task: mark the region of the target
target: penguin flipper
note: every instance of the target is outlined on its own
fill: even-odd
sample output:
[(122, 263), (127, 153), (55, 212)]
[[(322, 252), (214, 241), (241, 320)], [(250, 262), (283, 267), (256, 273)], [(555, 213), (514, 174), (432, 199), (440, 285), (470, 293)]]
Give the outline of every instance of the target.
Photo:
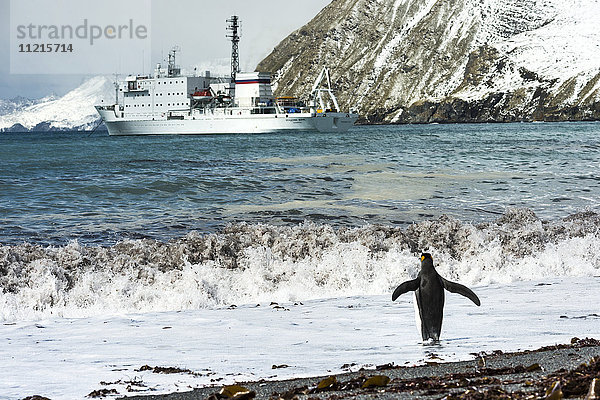
[(478, 306), (480, 306), (480, 301), (477, 295), (471, 290), (465, 286), (458, 283), (452, 282), (447, 280), (442, 277), (440, 277), (442, 281), (444, 288), (450, 292), (459, 294), (464, 296), (468, 298), (472, 301)]
[(392, 301), (395, 301), (400, 295), (408, 292), (409, 291), (414, 291), (418, 289), (420, 284), (420, 277), (418, 277), (413, 280), (408, 281), (404, 282), (395, 289), (392, 295)]

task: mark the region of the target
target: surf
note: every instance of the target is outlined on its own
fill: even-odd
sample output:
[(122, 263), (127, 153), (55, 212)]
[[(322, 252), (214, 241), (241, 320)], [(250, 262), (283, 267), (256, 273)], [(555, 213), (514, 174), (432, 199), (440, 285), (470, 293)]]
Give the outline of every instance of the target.
[(512, 209), (490, 223), (475, 224), (446, 216), (413, 224), (406, 228), (394, 226), (370, 225), (354, 228), (335, 227), (327, 224), (305, 223), (287, 226), (242, 223), (229, 225), (216, 233), (203, 234), (194, 232), (167, 242), (148, 239), (123, 240), (111, 246), (87, 245), (74, 241), (62, 246), (47, 246), (36, 244), (0, 245), (0, 320), (5, 321), (38, 319), (51, 316), (73, 317), (142, 312), (193, 310), (262, 302), (290, 302), (358, 295), (388, 295), (398, 283), (416, 277), (419, 266), (414, 254), (427, 249), (436, 257), (439, 275), (468, 286), (480, 286), (542, 279), (546, 277), (590, 277), (600, 275), (600, 218), (593, 212), (574, 214), (561, 219), (541, 220), (529, 209)]

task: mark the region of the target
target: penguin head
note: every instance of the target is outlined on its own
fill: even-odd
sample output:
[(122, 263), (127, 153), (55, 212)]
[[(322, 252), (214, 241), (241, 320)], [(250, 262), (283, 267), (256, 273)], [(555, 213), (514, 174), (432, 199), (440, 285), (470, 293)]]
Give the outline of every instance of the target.
[(421, 266), (433, 266), (433, 260), (431, 254), (427, 253), (422, 253), (421, 256)]

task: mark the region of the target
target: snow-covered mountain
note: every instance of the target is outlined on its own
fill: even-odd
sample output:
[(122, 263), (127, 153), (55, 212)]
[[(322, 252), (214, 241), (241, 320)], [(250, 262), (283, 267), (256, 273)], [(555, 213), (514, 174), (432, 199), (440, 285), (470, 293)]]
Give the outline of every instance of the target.
[[(600, 20), (600, 0), (334, 0), (310, 22), (287, 37), (258, 65), (257, 70), (273, 73), (277, 95), (307, 95), (322, 66), (329, 66), (340, 103), (346, 108), (357, 107), (366, 122), (442, 122), (560, 120), (600, 119), (600, 31), (597, 27)], [(93, 104), (113, 100), (114, 90), (110, 77), (93, 77), (61, 98), (49, 97), (34, 101), (22, 99), (0, 102), (0, 129), (92, 129), (99, 119)]]
[(0, 99), (0, 116), (12, 113), (16, 111), (40, 102), (50, 100), (52, 96), (41, 99), (30, 99), (23, 97), (19, 96), (8, 100)]
[(314, 79), (323, 65), (330, 66), (340, 102), (347, 107), (357, 107), (366, 120), (372, 122), (496, 121), (600, 119), (600, 31), (597, 27), (600, 20), (600, 0), (335, 0), (306, 25), (288, 36), (258, 65), (257, 70), (275, 73), (276, 94), (301, 96), (309, 92)]
[(33, 100), (18, 99), (10, 101), (3, 100), (0, 104), (0, 131), (5, 130), (82, 130), (93, 129), (99, 121), (99, 116), (93, 106), (103, 101), (114, 101), (114, 87), (110, 78), (103, 76), (97, 76), (87, 80), (80, 86), (61, 97), (50, 96), (39, 100)]

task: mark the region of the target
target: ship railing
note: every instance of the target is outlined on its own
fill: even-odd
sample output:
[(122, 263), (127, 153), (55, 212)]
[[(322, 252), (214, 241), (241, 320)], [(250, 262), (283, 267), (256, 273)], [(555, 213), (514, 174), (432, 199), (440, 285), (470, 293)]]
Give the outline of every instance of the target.
[(274, 107), (256, 107), (251, 109), (251, 114), (276, 114), (277, 112), (276, 108)]

